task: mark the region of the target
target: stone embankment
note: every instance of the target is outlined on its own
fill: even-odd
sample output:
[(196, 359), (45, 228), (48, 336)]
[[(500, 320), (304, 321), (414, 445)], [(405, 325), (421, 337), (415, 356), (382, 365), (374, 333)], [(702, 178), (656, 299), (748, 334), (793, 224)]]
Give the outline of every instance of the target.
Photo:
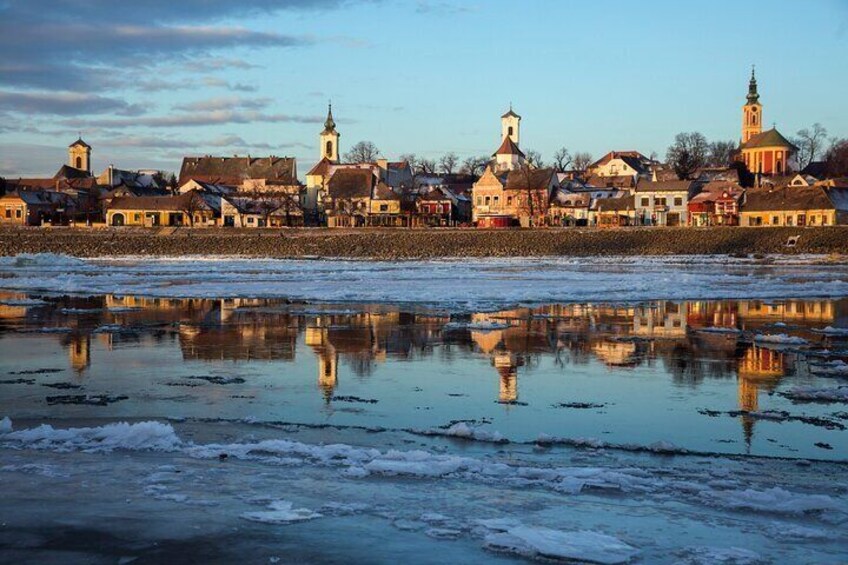
[[(451, 257), (480, 257), (711, 254), (725, 255), (774, 254), (848, 254), (848, 227), (804, 228), (634, 228), (611, 230), (569, 228), (520, 230), (428, 229), (371, 229), (349, 230), (314, 229), (268, 230), (196, 229), (157, 230), (137, 229), (8, 228), (0, 228), (0, 255), (9, 256), (24, 253), (59, 253), (82, 257), (129, 255), (153, 256), (214, 255), (233, 255), (276, 258), (321, 257), (404, 259)], [(797, 243), (794, 247), (787, 245), (788, 240), (797, 236)]]

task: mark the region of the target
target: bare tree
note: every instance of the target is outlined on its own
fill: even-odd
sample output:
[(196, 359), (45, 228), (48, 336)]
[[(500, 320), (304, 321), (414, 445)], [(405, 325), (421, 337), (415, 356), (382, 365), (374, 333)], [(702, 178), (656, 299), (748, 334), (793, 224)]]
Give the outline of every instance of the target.
[(708, 153), (708, 165), (716, 167), (725, 167), (730, 166), (737, 147), (736, 143), (732, 141), (716, 141), (709, 144)]
[(437, 171), (437, 164), (435, 160), (431, 159), (421, 159), (419, 162), (419, 169), (421, 174), (435, 174)]
[(528, 150), (525, 156), (525, 161), (530, 165), (535, 168), (544, 168), (544, 163), (539, 152), (534, 150)]
[(187, 218), (190, 227), (194, 227), (195, 214), (207, 208), (206, 203), (199, 191), (193, 190), (175, 198), (180, 198), (180, 210)]
[(278, 201), (280, 205), (278, 209), (282, 211), (285, 215), (285, 220), (286, 226), (292, 227), (292, 215), (296, 213), (302, 214), (303, 212), (300, 202), (299, 196), (285, 192), (280, 193)]
[(697, 132), (693, 132), (687, 133), (683, 132), (676, 135), (674, 143), (668, 149), (666, 157), (668, 164), (672, 167), (679, 179), (684, 180), (691, 179), (695, 172), (706, 164), (708, 151), (708, 143), (705, 137), (701, 134)]
[(798, 163), (801, 170), (820, 157), (825, 146), (827, 139), (828, 131), (819, 123), (815, 123), (809, 128), (803, 128), (796, 133), (797, 137), (792, 141), (798, 148)]
[(441, 157), (439, 161), (439, 166), (442, 173), (447, 174), (453, 174), (453, 173), (457, 166), (459, 161), (458, 157), (454, 152), (449, 152)]
[(413, 174), (417, 174), (419, 169), (419, 160), (416, 154), (412, 153), (407, 153), (399, 156), (399, 160), (402, 162), (407, 162), (413, 172)]
[(380, 151), (372, 141), (361, 141), (352, 146), (351, 148), (345, 155), (345, 161), (352, 163), (370, 163), (376, 161), (380, 155)]
[(481, 157), (470, 157), (464, 160), (463, 162), (461, 171), (474, 176), (480, 176), (491, 159), (483, 156)]
[(584, 173), (586, 170), (593, 161), (593, 158), (591, 154), (587, 152), (578, 152), (573, 155), (572, 162), (573, 168)]
[(525, 161), (518, 170), (521, 180), (519, 203), (519, 209), (528, 215), (528, 226), (533, 227), (536, 216), (546, 216), (548, 209), (550, 196), (547, 192), (547, 186), (540, 187), (536, 185), (540, 178), (541, 171), (528, 161)]
[(571, 156), (569, 152), (566, 147), (561, 147), (554, 153), (553, 158), (553, 165), (557, 172), (564, 172), (568, 168), (572, 161)]
[(834, 139), (825, 156), (826, 170), (828, 176), (835, 178), (848, 176), (848, 139)]

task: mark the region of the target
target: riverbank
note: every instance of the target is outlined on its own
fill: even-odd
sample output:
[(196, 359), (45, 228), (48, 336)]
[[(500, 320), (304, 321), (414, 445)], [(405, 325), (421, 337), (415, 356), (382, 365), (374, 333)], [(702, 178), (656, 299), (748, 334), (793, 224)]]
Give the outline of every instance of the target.
[[(389, 259), (416, 259), (450, 257), (592, 256), (633, 255), (823, 254), (848, 254), (848, 227), (804, 228), (634, 228), (611, 230), (570, 228), (521, 230), (428, 229), (424, 230), (382, 229), (335, 230), (327, 229), (251, 230), (203, 229), (130, 229), (10, 228), (0, 228), (0, 257), (27, 253), (57, 253), (80, 257), (131, 255), (147, 256), (224, 255), (279, 258), (329, 257)], [(788, 239), (799, 235), (795, 247), (787, 246)]]

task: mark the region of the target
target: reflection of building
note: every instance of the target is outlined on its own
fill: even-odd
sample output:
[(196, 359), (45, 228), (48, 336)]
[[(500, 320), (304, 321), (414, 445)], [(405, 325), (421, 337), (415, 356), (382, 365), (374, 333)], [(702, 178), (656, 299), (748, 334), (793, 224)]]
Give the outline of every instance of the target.
[(69, 344), (69, 355), (71, 366), (79, 375), (90, 366), (90, 335), (71, 334)]
[(305, 344), (311, 347), (317, 356), (318, 364), (318, 385), (322, 392), (326, 402), (329, 403), (338, 384), (338, 354), (336, 350), (328, 340), (328, 330), (324, 327), (319, 327), (311, 326), (306, 328), (305, 333)]
[(638, 359), (635, 342), (630, 342), (605, 340), (595, 343), (592, 347), (593, 353), (606, 365), (612, 367), (635, 367), (638, 363)]
[(493, 356), (492, 362), (500, 377), (499, 386), (499, 402), (504, 403), (512, 403), (518, 400), (517, 377), (517, 369), (522, 360), (515, 355), (510, 353), (500, 353)]
[[(738, 374), (738, 401), (739, 409), (746, 412), (756, 412), (760, 409), (758, 401), (760, 389), (773, 390), (785, 373), (786, 355), (782, 352), (752, 344), (746, 351), (739, 363)], [(750, 447), (754, 429), (754, 418), (744, 413), (741, 417), (746, 444)]]
[(743, 324), (751, 322), (776, 322), (781, 321), (799, 323), (805, 322), (810, 323), (832, 323), (836, 315), (836, 303), (831, 300), (790, 300), (767, 302), (756, 300), (739, 302), (739, 317)]
[(661, 301), (647, 306), (640, 306), (635, 311), (633, 319), (633, 334), (640, 337), (661, 338), (684, 338), (686, 334), (686, 303)]

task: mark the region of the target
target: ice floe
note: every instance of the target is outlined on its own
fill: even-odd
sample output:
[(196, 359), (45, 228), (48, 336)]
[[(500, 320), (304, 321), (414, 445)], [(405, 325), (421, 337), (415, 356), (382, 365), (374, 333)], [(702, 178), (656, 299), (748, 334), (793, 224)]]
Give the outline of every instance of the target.
[(592, 531), (563, 531), (540, 527), (520, 525), (509, 528), (505, 531), (488, 534), (485, 538), (484, 547), (495, 551), (511, 553), (530, 558), (538, 557), (601, 564), (616, 564), (628, 562), (639, 553), (638, 549), (612, 536)]
[(783, 396), (795, 401), (843, 402), (848, 402), (848, 386), (828, 387), (823, 388), (810, 386), (799, 386), (780, 393)]
[(248, 512), (242, 513), (241, 517), (246, 520), (268, 524), (287, 524), (321, 518), (322, 514), (313, 511), (305, 508), (294, 508), (293, 502), (282, 500), (278, 500), (271, 502), (268, 506), (269, 510)]
[(809, 342), (805, 339), (797, 336), (793, 336), (783, 333), (781, 334), (758, 334), (754, 337), (754, 341), (768, 344), (789, 345), (807, 345)]

